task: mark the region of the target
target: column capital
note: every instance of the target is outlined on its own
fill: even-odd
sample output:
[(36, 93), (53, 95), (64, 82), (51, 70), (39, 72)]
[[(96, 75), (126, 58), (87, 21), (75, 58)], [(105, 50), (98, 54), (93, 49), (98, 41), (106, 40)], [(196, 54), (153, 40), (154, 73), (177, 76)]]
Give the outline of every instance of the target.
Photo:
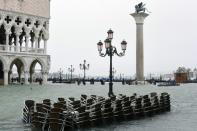
[(36, 29), (34, 29), (34, 33), (36, 38), (38, 39), (39, 38), (40, 30)]
[(17, 27), (16, 26), (15, 31), (16, 36), (19, 36), (22, 32), (22, 28), (21, 27)]
[(44, 39), (46, 42), (49, 38), (49, 32), (46, 30), (44, 30), (43, 34), (44, 32)]
[(43, 76), (44, 75), (48, 75), (50, 73), (47, 71), (42, 71)]
[(7, 35), (11, 34), (11, 26), (6, 25), (5, 28), (5, 34)]
[(29, 74), (29, 70), (25, 70), (24, 72), (25, 74)]
[(31, 28), (24, 28), (25, 32), (26, 36), (25, 34), (26, 37), (30, 37)]
[(7, 69), (2, 70), (5, 72), (3, 73), (8, 73), (10, 71)]
[(143, 12), (141, 13), (133, 13), (129, 15), (133, 16), (136, 22), (136, 24), (143, 24), (144, 23), (144, 19), (148, 16), (150, 15), (148, 14)]

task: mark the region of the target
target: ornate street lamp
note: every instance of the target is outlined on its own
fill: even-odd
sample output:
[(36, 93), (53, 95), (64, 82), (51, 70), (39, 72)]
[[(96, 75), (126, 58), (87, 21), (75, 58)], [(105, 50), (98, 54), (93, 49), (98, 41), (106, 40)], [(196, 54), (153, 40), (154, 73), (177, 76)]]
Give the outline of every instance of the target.
[(113, 66), (112, 70), (112, 74), (113, 78), (114, 79), (116, 72), (115, 68)]
[(71, 65), (69, 69), (68, 67), (68, 70), (71, 74), (71, 82), (72, 80), (72, 74), (74, 71), (74, 69), (72, 65)]
[(79, 64), (80, 68), (80, 69), (84, 71), (84, 78), (83, 78), (85, 81), (85, 75), (86, 77), (85, 71), (88, 70), (89, 70), (89, 66), (91, 65), (87, 64), (86, 65), (86, 61), (85, 59), (83, 64)]
[(102, 53), (103, 44), (100, 40), (97, 44), (98, 49), (99, 53), (99, 54), (101, 57), (105, 57), (107, 54), (110, 58), (110, 70), (109, 81), (110, 79), (109, 86), (109, 91), (108, 95), (109, 97), (114, 96), (113, 89), (113, 85), (112, 81), (113, 77), (112, 70), (112, 58), (114, 55), (115, 54), (120, 57), (124, 56), (125, 55), (125, 51), (127, 46), (127, 43), (124, 39), (121, 43), (122, 52), (120, 53), (118, 53), (116, 47), (112, 45), (113, 33), (114, 32), (110, 29), (107, 33), (108, 33), (108, 36), (106, 40), (104, 41), (105, 43), (106, 52), (104, 53)]

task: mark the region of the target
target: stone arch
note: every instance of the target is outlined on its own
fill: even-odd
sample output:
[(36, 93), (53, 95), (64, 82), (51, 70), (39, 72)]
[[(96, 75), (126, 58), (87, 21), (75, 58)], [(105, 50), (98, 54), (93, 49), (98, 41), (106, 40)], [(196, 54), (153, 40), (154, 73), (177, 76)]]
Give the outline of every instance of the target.
[(17, 68), (18, 76), (17, 81), (20, 82), (23, 82), (25, 80), (22, 81), (22, 77), (21, 77), (23, 73), (24, 75), (24, 73), (26, 69), (27, 65), (25, 61), (22, 57), (18, 57), (14, 58), (10, 63), (9, 66), (10, 71), (8, 73), (8, 81), (9, 83), (13, 80), (11, 79), (12, 69), (15, 64)]
[[(30, 74), (30, 82), (33, 82), (33, 75), (35, 72), (35, 67), (37, 63), (41, 66), (41, 75), (42, 73), (45, 69), (45, 67), (46, 69), (45, 64), (43, 60), (39, 58), (36, 58), (34, 59), (30, 62), (29, 68)], [(43, 79), (43, 76), (42, 77)]]
[(34, 58), (30, 63), (28, 70), (29, 69), (30, 71), (31, 67), (31, 66), (35, 66), (37, 62), (41, 65), (42, 70), (45, 70), (46, 69), (46, 65), (42, 59), (38, 58)]

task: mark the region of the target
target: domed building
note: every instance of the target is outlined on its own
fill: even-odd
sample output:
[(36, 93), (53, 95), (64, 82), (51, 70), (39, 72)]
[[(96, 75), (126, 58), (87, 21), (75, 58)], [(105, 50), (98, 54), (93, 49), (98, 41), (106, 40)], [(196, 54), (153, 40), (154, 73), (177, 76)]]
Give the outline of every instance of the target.
[(18, 81), (21, 83), (28, 84), (32, 82), (32, 78), (35, 71), (35, 66), (38, 62), (40, 64), (43, 83), (44, 85), (47, 81), (47, 77), (50, 67), (50, 57), (47, 53), (47, 42), (49, 38), (49, 30), (50, 8), (50, 0), (0, 0), (0, 85), (7, 85), (11, 83), (12, 69), (14, 65), (16, 66), (18, 75)]

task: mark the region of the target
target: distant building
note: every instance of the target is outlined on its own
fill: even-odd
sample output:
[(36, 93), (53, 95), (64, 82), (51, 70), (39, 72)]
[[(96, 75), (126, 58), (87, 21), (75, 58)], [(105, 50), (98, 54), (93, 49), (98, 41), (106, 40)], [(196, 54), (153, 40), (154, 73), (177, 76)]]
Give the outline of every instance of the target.
[(187, 73), (175, 73), (175, 79), (176, 83), (183, 83), (188, 80)]
[(175, 81), (178, 83), (183, 83), (188, 80), (188, 70), (184, 67), (179, 67), (176, 71), (175, 75), (174, 73), (175, 77)]

